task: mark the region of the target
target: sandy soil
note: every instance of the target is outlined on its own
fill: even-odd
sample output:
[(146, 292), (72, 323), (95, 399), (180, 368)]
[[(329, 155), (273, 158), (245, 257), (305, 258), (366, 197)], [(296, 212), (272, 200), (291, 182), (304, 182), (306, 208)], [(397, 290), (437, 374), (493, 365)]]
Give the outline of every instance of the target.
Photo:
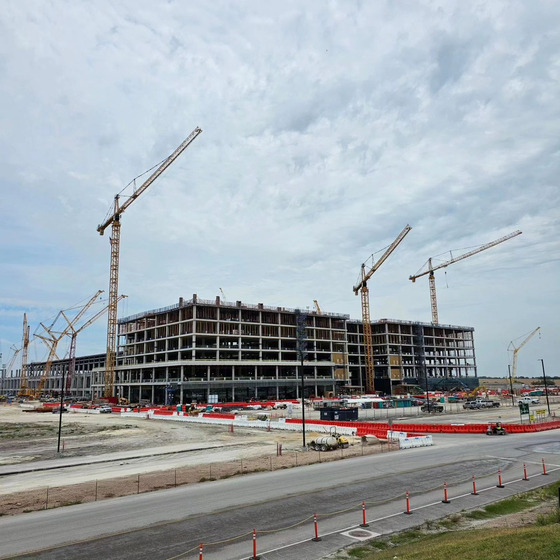
[[(63, 461), (90, 462), (87, 466), (47, 470), (0, 477), (0, 514), (14, 514), (148, 491), (232, 476), (244, 473), (290, 467), (397, 449), (387, 444), (363, 445), (359, 438), (355, 438), (348, 449), (323, 453), (302, 451), (302, 433), (282, 432), (268, 432), (264, 429), (238, 429), (231, 433), (227, 427), (121, 417), (115, 414), (90, 414), (64, 413), (61, 433), (61, 453), (57, 453), (59, 414), (23, 412), (17, 405), (0, 406), (0, 469), (5, 472), (56, 465)], [(278, 444), (282, 444), (282, 455), (277, 454)]]

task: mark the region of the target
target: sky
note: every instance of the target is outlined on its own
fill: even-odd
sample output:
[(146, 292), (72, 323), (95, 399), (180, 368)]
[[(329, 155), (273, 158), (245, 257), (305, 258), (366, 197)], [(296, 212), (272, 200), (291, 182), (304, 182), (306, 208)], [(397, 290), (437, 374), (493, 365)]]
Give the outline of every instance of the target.
[[(42, 333), (61, 309), (78, 309), (99, 290), (109, 291), (110, 229), (101, 237), (97, 232), (118, 194), (134, 179), (166, 158), (198, 125), (203, 131), (185, 151), (122, 215), (119, 292), (128, 296), (119, 306), (119, 317), (176, 304), (180, 298), (215, 299), (313, 310), (316, 299), (323, 311), (361, 317), (360, 299), (352, 293), (364, 262), (369, 268), (408, 223), (413, 229), (369, 281), (371, 317), (431, 322), (428, 276), (410, 282), (431, 257), (434, 266), (520, 229), (523, 234), (435, 272), (440, 323), (474, 327), (478, 375), (507, 376), (511, 344), (518, 347), (537, 326), (541, 330), (520, 350), (518, 375), (539, 376), (543, 359), (548, 376), (558, 375), (560, 316), (560, 189), (560, 3), (551, 0), (421, 1), (249, 0), (245, 1), (77, 0), (3, 0), (0, 12), (0, 256), (0, 350), (4, 364), (21, 345), (23, 313), (27, 314), (31, 335)], [(105, 316), (79, 334), (77, 355), (105, 352), (107, 323)], [(36, 338), (30, 346), (29, 360), (45, 360), (47, 347)]]

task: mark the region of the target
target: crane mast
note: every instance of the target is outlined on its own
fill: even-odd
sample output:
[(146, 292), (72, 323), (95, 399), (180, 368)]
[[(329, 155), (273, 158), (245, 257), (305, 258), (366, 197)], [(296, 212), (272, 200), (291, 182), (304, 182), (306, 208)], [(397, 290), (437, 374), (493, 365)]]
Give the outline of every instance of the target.
[(27, 316), (24, 312), (23, 321), (22, 353), (21, 374), (19, 396), (29, 396), (29, 389), (27, 377), (28, 358), (29, 334), (30, 329), (27, 320)]
[(374, 265), (366, 273), (366, 265), (363, 263), (361, 267), (361, 281), (353, 287), (355, 295), (361, 294), (362, 319), (363, 327), (364, 344), (366, 352), (366, 392), (375, 392), (372, 334), (370, 312), (368, 281), (397, 247), (412, 228), (408, 224), (400, 233)]
[(439, 269), (444, 268), (454, 263), (467, 258), (499, 244), (514, 237), (521, 234), (521, 231), (516, 231), (498, 239), (483, 245), (473, 250), (451, 259), (434, 267), (432, 265), (432, 258), (429, 258), (427, 264), (427, 270), (409, 277), (412, 282), (416, 282), (416, 279), (428, 274), (429, 276), (430, 302), (431, 304), (432, 323), (437, 324), (439, 323), (436, 288), (434, 272)]
[(121, 227), (120, 218), (123, 212), (168, 168), (202, 131), (198, 126), (191, 133), (176, 149), (170, 156), (166, 158), (145, 182), (120, 206), (119, 195), (115, 196), (113, 213), (105, 222), (98, 226), (97, 230), (102, 236), (107, 227), (111, 224), (111, 233), (110, 244), (111, 248), (109, 292), (106, 360), (105, 375), (105, 386), (104, 393), (105, 397), (112, 397), (115, 377), (117, 332), (118, 300), (119, 263), (120, 247), (120, 239)]
[(508, 347), (508, 351), (512, 351), (512, 362), (511, 383), (515, 382), (517, 374), (518, 354), (519, 352), (540, 329), (540, 327), (535, 328), (517, 347), (512, 340)]

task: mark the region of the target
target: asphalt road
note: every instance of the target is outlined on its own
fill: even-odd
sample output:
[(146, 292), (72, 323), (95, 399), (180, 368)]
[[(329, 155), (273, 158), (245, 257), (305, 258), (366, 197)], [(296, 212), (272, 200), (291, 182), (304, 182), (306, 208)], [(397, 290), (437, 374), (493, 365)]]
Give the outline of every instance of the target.
[[(489, 437), (480, 435), (434, 435), (434, 446), (251, 475), (10, 517), (0, 518), (0, 558), (23, 557), (39, 559), (98, 559), (102, 557), (142, 560), (194, 559), (199, 557), (198, 544), (204, 542), (204, 560), (239, 560), (253, 557), (252, 529), (257, 531), (258, 556), (268, 559), (318, 559), (361, 538), (421, 524), (425, 519), (442, 517), (451, 512), (475, 508), (510, 495), (560, 479), (560, 440), (557, 431)], [(366, 504), (369, 527), (361, 530), (363, 500)], [(451, 504), (441, 504), (444, 481), (447, 485)], [(410, 515), (405, 514), (405, 491), (410, 491)], [(317, 532), (322, 540), (315, 542), (314, 512), (317, 516)], [(502, 472), (503, 489), (497, 488), (498, 470)], [(527, 465), (528, 481), (523, 480), (523, 462)], [(542, 461), (544, 457), (548, 476), (543, 476)], [(472, 495), (474, 475), (478, 495)]]

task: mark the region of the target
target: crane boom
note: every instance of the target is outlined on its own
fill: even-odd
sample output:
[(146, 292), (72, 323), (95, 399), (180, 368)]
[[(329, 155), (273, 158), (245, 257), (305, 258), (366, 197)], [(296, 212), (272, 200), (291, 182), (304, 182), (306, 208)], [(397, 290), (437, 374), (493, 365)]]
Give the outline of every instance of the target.
[(120, 245), (120, 216), (178, 157), (202, 131), (198, 126), (191, 133), (176, 149), (169, 157), (165, 159), (149, 178), (120, 206), (119, 195), (115, 196), (113, 213), (106, 221), (98, 226), (97, 231), (102, 235), (107, 227), (111, 224), (111, 235), (110, 244), (111, 248), (109, 292), (106, 360), (105, 375), (105, 386), (104, 393), (105, 397), (111, 397), (113, 392), (116, 362), (117, 323), (118, 307), (118, 288)]
[[(382, 256), (378, 260), (371, 268), (367, 274), (362, 273), (362, 281), (352, 288), (356, 296), (361, 288), (362, 288), (376, 271), (385, 261), (392, 253), (402, 241), (407, 234), (412, 228), (408, 224), (400, 233), (397, 237), (389, 246)], [(364, 271), (366, 265), (362, 264), (362, 271)]]
[(453, 258), (434, 267), (432, 265), (432, 258), (429, 258), (427, 264), (427, 270), (409, 277), (412, 282), (416, 282), (416, 279), (428, 274), (429, 278), (430, 295), (432, 318), (432, 323), (439, 324), (439, 319), (437, 305), (437, 300), (434, 271), (444, 268), (454, 263), (467, 258), (476, 254), (506, 241), (521, 234), (522, 232), (518, 230), (498, 239), (483, 245), (473, 250)]
[[(56, 332), (52, 330), (52, 324), (50, 328), (46, 327), (41, 323), (41, 325), (48, 334), (49, 338), (39, 334), (35, 335), (46, 343), (50, 348), (49, 354), (46, 362), (44, 371), (42, 373), (39, 384), (35, 392), (36, 398), (40, 397), (45, 387), (45, 385), (49, 377), (53, 362), (56, 356), (56, 352), (58, 344), (63, 337), (69, 334), (69, 332), (96, 300), (103, 291), (99, 289), (94, 296), (84, 305), (71, 322), (67, 320), (69, 325), (60, 332)], [(62, 310), (58, 315), (62, 315), (66, 318)]]
[(412, 228), (408, 224), (400, 233), (374, 265), (366, 273), (366, 265), (362, 263), (361, 272), (361, 281), (352, 288), (356, 296), (361, 293), (362, 318), (363, 328), (364, 344), (366, 352), (366, 392), (375, 392), (372, 332), (370, 314), (369, 291), (367, 283), (370, 278), (379, 268), (402, 241)]
[[(75, 321), (70, 321), (64, 313), (62, 314), (67, 322), (70, 329), (72, 330), (70, 346), (68, 362), (68, 373), (66, 379), (65, 391), (70, 391), (75, 371), (76, 355), (76, 349), (77, 335), (103, 315), (108, 308), (108, 304), (76, 330), (74, 326)], [(121, 294), (116, 301), (120, 301), (127, 296)]]
[(115, 208), (114, 213), (102, 224), (98, 226), (97, 231), (102, 235), (107, 227), (112, 224), (115, 220), (118, 220), (120, 215), (162, 174), (193, 141), (202, 131), (199, 127), (196, 127), (190, 134), (176, 149), (171, 155), (167, 157), (145, 182), (119, 207)]
[(517, 373), (518, 353), (540, 329), (540, 327), (538, 327), (530, 333), (521, 343), (519, 346), (515, 346), (513, 340), (508, 347), (508, 351), (513, 351), (512, 362), (511, 383), (515, 382), (516, 377)]

